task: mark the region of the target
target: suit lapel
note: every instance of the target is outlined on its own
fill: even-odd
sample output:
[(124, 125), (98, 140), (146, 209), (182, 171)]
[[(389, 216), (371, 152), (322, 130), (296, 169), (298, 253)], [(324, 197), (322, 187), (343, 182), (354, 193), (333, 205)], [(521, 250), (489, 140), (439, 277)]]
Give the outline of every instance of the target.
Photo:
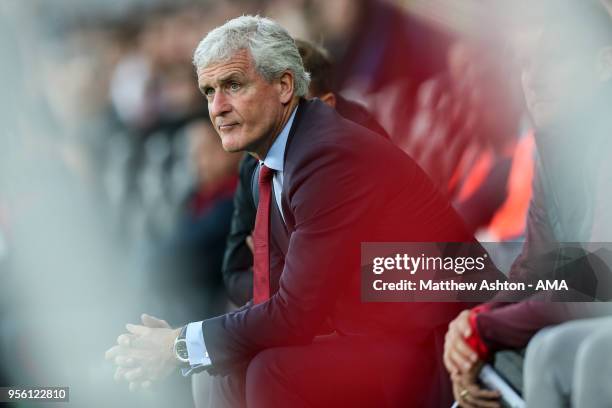
[(285, 227), (289, 234), (294, 230), (295, 224), (293, 216), (287, 199), (288, 185), (288, 180), (290, 176), (287, 171), (288, 168), (287, 163), (287, 159), (293, 141), (298, 137), (300, 130), (300, 123), (305, 115), (306, 117), (309, 106), (309, 102), (302, 97), (299, 102), (292, 126), (289, 133), (284, 155), (284, 167), (285, 171), (283, 181), (283, 190), (281, 196), (281, 205), (283, 213)]

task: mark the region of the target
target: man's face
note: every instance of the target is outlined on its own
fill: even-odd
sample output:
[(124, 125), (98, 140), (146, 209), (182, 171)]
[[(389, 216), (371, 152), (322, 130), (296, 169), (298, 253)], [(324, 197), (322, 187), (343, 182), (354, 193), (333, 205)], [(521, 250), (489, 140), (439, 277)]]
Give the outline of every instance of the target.
[(519, 49), (522, 72), (521, 80), (527, 108), (536, 126), (545, 127), (563, 118), (573, 115), (592, 100), (601, 84), (597, 79), (596, 70), (597, 50), (578, 46), (571, 39), (563, 35), (563, 30), (547, 27), (546, 29), (532, 30), (521, 39)]
[(255, 69), (250, 53), (246, 49), (238, 52), (228, 61), (210, 65), (202, 69), (197, 69), (199, 88), (207, 98), (210, 117), (221, 140), (224, 149), (230, 152), (243, 151), (254, 152), (263, 160), (282, 124), (283, 116), (284, 99), (281, 95), (281, 83), (276, 81), (268, 82)]

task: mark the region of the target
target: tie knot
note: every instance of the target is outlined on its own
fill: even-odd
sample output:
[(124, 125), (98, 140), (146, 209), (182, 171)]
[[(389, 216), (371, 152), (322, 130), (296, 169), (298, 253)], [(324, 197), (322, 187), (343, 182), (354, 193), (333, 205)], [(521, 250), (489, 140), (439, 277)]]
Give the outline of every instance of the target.
[(261, 165), (259, 176), (259, 183), (267, 183), (271, 180), (274, 173), (274, 170), (273, 170), (269, 168), (264, 165)]

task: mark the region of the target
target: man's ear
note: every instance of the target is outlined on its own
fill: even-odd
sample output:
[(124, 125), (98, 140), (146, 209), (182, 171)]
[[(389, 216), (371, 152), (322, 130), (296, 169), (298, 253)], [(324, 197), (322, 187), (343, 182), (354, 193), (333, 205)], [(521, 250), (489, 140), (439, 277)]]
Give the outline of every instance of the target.
[(330, 92), (329, 92), (319, 96), (320, 100), (325, 103), (331, 107), (335, 109), (336, 105), (336, 98), (334, 93)]
[(279, 79), (279, 94), (280, 102), (284, 104), (289, 103), (294, 95), (294, 79), (292, 71), (285, 71)]
[(606, 82), (612, 79), (612, 46), (608, 46), (601, 49), (598, 54), (597, 57), (596, 67), (597, 77), (600, 82)]

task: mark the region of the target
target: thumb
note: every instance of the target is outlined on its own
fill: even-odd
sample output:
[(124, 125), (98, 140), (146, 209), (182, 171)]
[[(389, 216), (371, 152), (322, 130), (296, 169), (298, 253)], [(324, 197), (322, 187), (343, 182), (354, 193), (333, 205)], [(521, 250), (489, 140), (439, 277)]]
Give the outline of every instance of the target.
[(165, 320), (159, 319), (153, 316), (148, 315), (143, 313), (141, 316), (141, 320), (144, 326), (151, 328), (171, 328), (171, 327)]

